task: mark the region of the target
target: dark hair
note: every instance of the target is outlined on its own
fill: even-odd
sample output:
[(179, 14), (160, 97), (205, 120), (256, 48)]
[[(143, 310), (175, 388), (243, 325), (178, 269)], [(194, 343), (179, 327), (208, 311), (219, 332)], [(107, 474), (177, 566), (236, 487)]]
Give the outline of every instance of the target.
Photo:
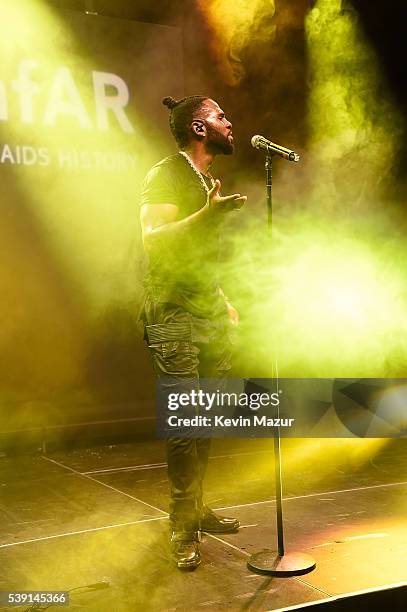
[(207, 96), (195, 95), (193, 96), (189, 96), (179, 100), (178, 101), (171, 97), (165, 97), (162, 101), (163, 104), (169, 108), (170, 112), (169, 122), (171, 131), (176, 141), (180, 148), (187, 146), (191, 138), (190, 125), (194, 118), (196, 112), (208, 98)]

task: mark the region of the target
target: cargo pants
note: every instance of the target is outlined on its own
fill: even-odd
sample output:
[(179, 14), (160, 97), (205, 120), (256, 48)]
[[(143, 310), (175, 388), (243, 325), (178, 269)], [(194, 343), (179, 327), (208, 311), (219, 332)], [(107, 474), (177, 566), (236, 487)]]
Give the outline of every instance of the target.
[[(211, 320), (194, 316), (179, 305), (159, 302), (147, 299), (144, 306), (145, 339), (148, 344), (152, 359), (155, 376), (162, 378), (171, 378), (171, 391), (181, 393), (193, 388), (199, 391), (199, 378), (217, 378), (217, 387), (222, 388), (231, 366), (234, 338), (234, 331), (227, 314), (226, 310)], [(173, 530), (193, 531), (198, 530), (203, 501), (202, 485), (208, 461), (211, 438), (180, 438), (172, 437), (167, 439), (166, 451), (170, 486), (170, 519)]]

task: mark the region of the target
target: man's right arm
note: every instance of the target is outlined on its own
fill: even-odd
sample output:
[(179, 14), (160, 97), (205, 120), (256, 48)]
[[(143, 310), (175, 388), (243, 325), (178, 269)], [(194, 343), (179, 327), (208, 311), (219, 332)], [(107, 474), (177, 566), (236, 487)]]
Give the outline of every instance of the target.
[(218, 223), (224, 213), (234, 210), (238, 210), (246, 202), (246, 197), (239, 194), (235, 194), (223, 197), (219, 195), (220, 187), (220, 182), (217, 180), (209, 192), (206, 204), (199, 210), (181, 220), (177, 220), (178, 206), (172, 203), (152, 204), (142, 204), (140, 215), (144, 248), (148, 252), (155, 249), (164, 247), (169, 248), (181, 238), (193, 240), (195, 235), (205, 230), (209, 225)]

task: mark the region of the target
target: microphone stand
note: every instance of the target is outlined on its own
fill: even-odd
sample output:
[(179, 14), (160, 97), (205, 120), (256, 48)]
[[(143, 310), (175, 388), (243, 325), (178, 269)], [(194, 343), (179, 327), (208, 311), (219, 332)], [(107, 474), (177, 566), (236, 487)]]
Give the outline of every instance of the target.
[(267, 221), (268, 225), (268, 230), (271, 237), (272, 229), (272, 155), (271, 150), (267, 147), (266, 159), (265, 163), (266, 175), (266, 184), (267, 206), (267, 211), (268, 217)]
[[(264, 549), (256, 553), (252, 554), (247, 564), (249, 569), (255, 572), (280, 577), (286, 577), (302, 575), (312, 571), (316, 566), (316, 562), (310, 555), (300, 552), (292, 552), (286, 553), (284, 549), (284, 541), (282, 495), (281, 454), (281, 438), (280, 427), (273, 428), (274, 442), (275, 484), (276, 510), (277, 540), (277, 551), (270, 549)], [(271, 237), (272, 229), (272, 160), (273, 154), (271, 149), (267, 146), (266, 161), (265, 163), (266, 175), (267, 211), (268, 221), (268, 230)], [(277, 404), (276, 411), (276, 418), (280, 420), (280, 415), (279, 404)], [(276, 371), (277, 387), (278, 385), (278, 372)]]

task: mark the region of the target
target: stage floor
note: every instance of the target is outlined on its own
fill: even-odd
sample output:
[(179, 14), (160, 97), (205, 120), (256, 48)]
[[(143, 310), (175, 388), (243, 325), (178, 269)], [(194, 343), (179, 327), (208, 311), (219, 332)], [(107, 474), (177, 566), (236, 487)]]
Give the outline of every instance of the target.
[(44, 455), (4, 456), (0, 458), (1, 515), (0, 554), (0, 590), (66, 590), (107, 580), (111, 586), (101, 590), (79, 589), (72, 592), (70, 607), (78, 610), (101, 611), (167, 611), (270, 610), (406, 580), (407, 441), (403, 440), (386, 441), (379, 451), (361, 461), (330, 455), (332, 440), (319, 440), (304, 453), (300, 440), (283, 441), (283, 458), (289, 458), (289, 466), (284, 469), (284, 518), (286, 551), (303, 551), (312, 555), (318, 565), (312, 573), (294, 578), (276, 578), (253, 574), (246, 566), (249, 554), (260, 549), (276, 547), (272, 440), (215, 440), (206, 480), (207, 502), (227, 515), (239, 517), (242, 526), (239, 533), (222, 536), (204, 535), (202, 543), (203, 562), (195, 572), (185, 574), (172, 567), (169, 558), (167, 507), (168, 491), (163, 441), (148, 441), (50, 452)]

